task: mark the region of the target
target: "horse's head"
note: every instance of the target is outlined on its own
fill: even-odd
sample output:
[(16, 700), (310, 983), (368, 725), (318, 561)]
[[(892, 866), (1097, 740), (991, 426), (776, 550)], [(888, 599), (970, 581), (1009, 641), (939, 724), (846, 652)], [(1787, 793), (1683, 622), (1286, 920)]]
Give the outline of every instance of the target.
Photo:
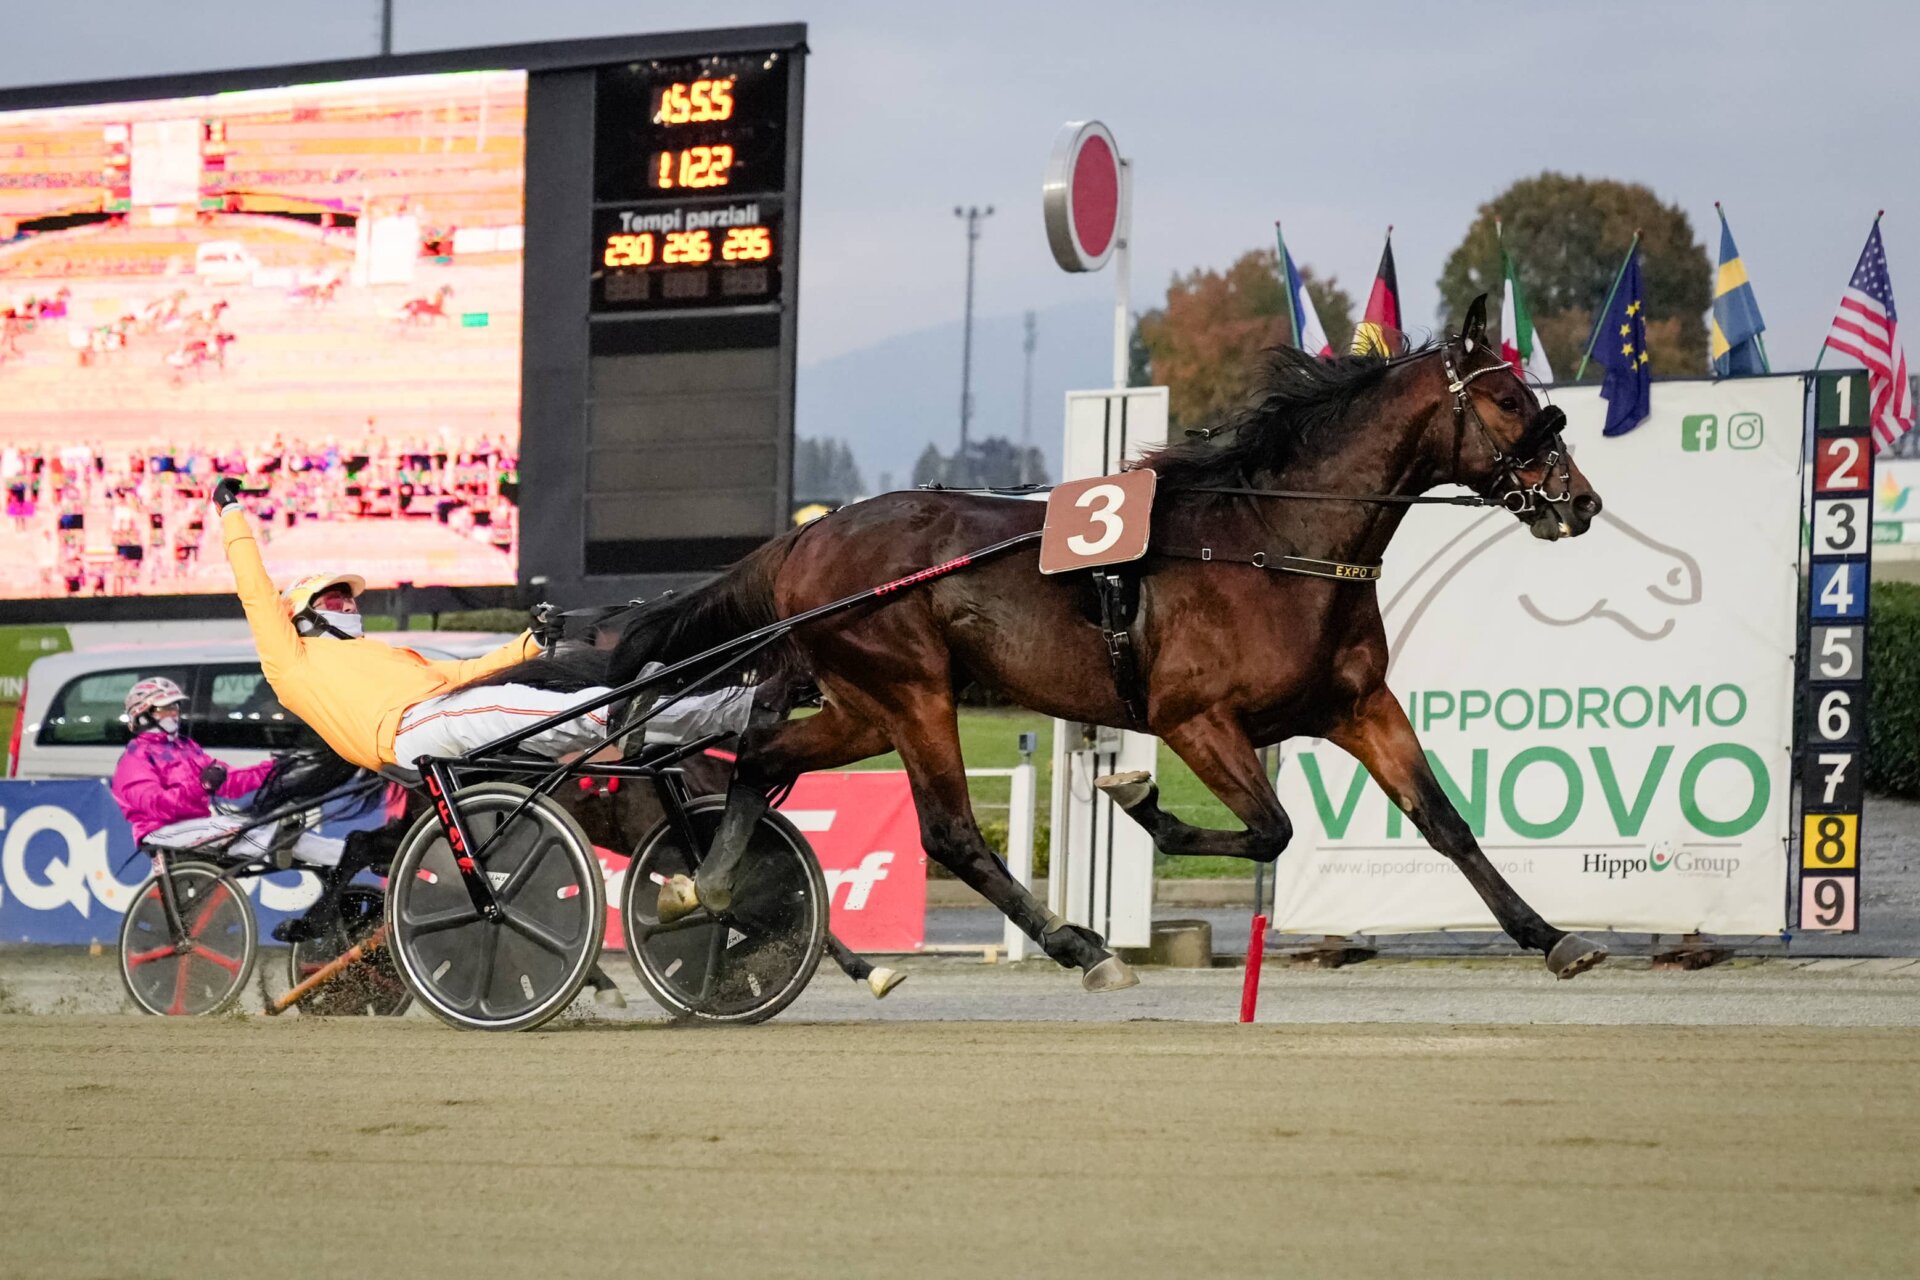
[(1481, 294), (1470, 306), (1461, 331), (1440, 346), (1440, 369), (1447, 385), (1434, 439), (1445, 442), (1441, 474), (1446, 481), (1462, 484), (1511, 511), (1537, 537), (1548, 541), (1584, 533), (1602, 508), (1601, 498), (1575, 462), (1561, 435), (1567, 422), (1563, 411), (1552, 405), (1544, 406), (1489, 339), (1486, 329), (1486, 296)]

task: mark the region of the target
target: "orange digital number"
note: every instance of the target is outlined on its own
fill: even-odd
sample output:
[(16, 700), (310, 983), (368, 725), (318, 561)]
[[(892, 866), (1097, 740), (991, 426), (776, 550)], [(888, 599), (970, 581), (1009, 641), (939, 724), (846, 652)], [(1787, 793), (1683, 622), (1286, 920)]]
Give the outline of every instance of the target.
[(730, 145), (720, 144), (711, 146), (697, 146), (678, 151), (661, 151), (654, 156), (652, 182), (655, 187), (664, 190), (680, 187), (699, 189), (728, 185), (735, 151)]
[(722, 258), (729, 261), (756, 261), (770, 258), (772, 249), (770, 229), (765, 227), (730, 228), (722, 245)]
[(664, 263), (671, 265), (707, 263), (712, 258), (712, 245), (707, 230), (668, 232), (662, 259)]
[(643, 267), (653, 263), (656, 237), (651, 233), (634, 234), (613, 234), (608, 237), (603, 259), (604, 265), (609, 268)]
[(701, 79), (690, 83), (676, 82), (663, 87), (654, 116), (654, 123), (670, 125), (724, 121), (732, 117), (734, 104), (731, 95), (733, 79)]

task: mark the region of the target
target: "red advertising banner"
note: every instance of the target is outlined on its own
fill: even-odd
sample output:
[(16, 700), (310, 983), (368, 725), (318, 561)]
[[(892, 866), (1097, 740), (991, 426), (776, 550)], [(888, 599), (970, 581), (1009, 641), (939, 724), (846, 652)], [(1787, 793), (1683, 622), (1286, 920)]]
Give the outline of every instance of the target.
[[(926, 895), (926, 860), (919, 839), (917, 818), (905, 772), (893, 771), (806, 774), (780, 809), (812, 845), (826, 879), (832, 901), (832, 927), (837, 937), (855, 951), (902, 952), (918, 950), (924, 943)], [(608, 880), (609, 917), (605, 945), (611, 949), (625, 946), (618, 907), (627, 858), (605, 848), (596, 850)]]

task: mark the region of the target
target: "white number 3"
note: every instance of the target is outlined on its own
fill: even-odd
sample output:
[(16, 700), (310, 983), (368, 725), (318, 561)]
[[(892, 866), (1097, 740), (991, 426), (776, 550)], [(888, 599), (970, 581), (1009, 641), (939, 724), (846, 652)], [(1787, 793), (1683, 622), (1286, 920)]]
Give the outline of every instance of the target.
[(1103, 484), (1089, 489), (1077, 498), (1074, 505), (1080, 508), (1091, 508), (1098, 502), (1098, 508), (1087, 511), (1090, 520), (1103, 528), (1097, 538), (1078, 533), (1067, 538), (1067, 547), (1076, 555), (1087, 556), (1098, 555), (1114, 545), (1124, 532), (1124, 522), (1118, 513), (1126, 495), (1119, 485)]

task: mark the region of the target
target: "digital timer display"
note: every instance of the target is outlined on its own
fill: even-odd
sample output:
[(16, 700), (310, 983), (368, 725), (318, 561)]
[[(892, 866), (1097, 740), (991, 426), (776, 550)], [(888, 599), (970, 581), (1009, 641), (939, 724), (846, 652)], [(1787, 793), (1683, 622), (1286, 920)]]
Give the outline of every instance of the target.
[(609, 67), (599, 70), (595, 107), (593, 308), (598, 314), (776, 306), (782, 299), (789, 132), (788, 127), (791, 52), (721, 55)]
[(773, 231), (768, 226), (727, 228), (716, 249), (713, 233), (705, 229), (679, 232), (611, 233), (605, 239), (603, 266), (609, 269), (644, 268), (659, 263), (663, 265), (708, 263), (714, 259), (716, 252), (722, 262), (764, 262), (773, 255)]
[(782, 239), (779, 209), (759, 201), (750, 202), (650, 204), (600, 210), (596, 215), (595, 305), (601, 312), (751, 305), (777, 300), (781, 283)]
[(733, 113), (733, 76), (722, 79), (697, 79), (690, 83), (678, 82), (663, 85), (655, 92), (652, 119), (657, 125), (675, 125), (729, 120)]
[(601, 203), (642, 200), (667, 192), (723, 190), (732, 195), (773, 195), (786, 190), (787, 109), (789, 54), (776, 53), (629, 64), (601, 69), (596, 93), (595, 200)]
[(725, 143), (709, 146), (696, 146), (674, 151), (660, 151), (649, 161), (649, 182), (660, 191), (678, 188), (703, 189), (729, 186), (735, 149)]

